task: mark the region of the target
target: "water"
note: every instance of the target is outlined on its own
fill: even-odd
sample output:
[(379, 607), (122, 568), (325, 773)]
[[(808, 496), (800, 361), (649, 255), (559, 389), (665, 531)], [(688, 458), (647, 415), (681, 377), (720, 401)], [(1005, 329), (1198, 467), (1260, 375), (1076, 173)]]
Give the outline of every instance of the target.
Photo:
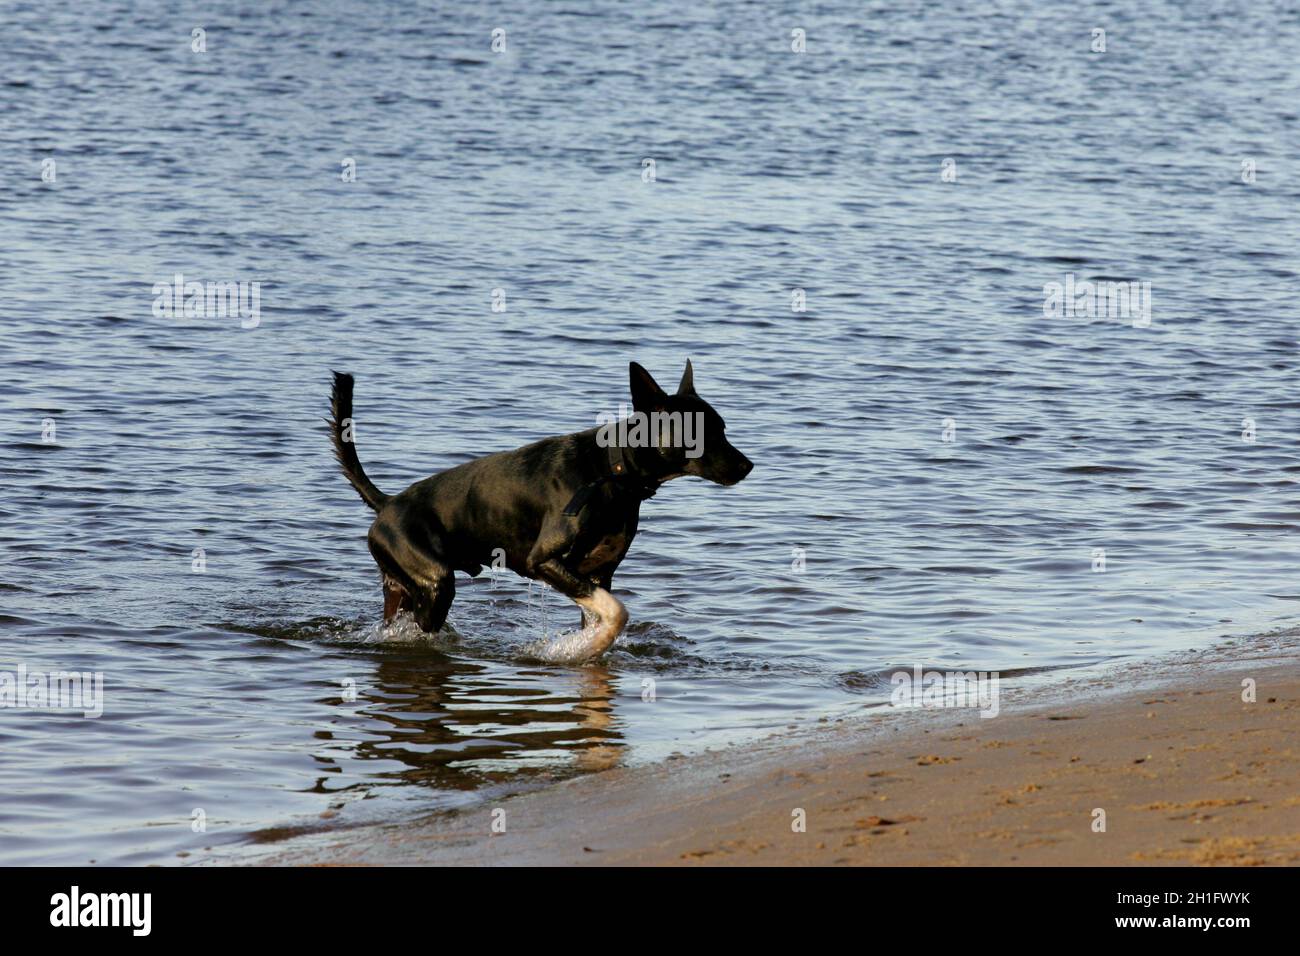
[[(882, 670), (915, 662), (1041, 674), (1197, 646), (1294, 620), (1297, 612), (1297, 180), (1300, 14), (1283, 4), (1191, 12), (1176, 4), (687, 4), (592, 3), (503, 3), (492, 8), (242, 4), (199, 21), (181, 4), (9, 4), (0, 16), (0, 129), (7, 175), (0, 196), (0, 415), (0, 668), (98, 670), (106, 679), (103, 717), (0, 710), (0, 862), (181, 862), (221, 846), (454, 805), (505, 789), (752, 737), (880, 702)], [(374, 481), (386, 492), (478, 454), (585, 427), (626, 398), (629, 359), (674, 385), (686, 357), (756, 471), (735, 489), (679, 480), (644, 506), (641, 534), (615, 582), (634, 623), (603, 663), (579, 668), (536, 663), (525, 648), (578, 620), (573, 606), (516, 577), (460, 579), (450, 634), (431, 641), (377, 626), (382, 599), (364, 537), (370, 516), (333, 466), (323, 425), (331, 367), (357, 374), (357, 447)], [(1043, 286), (1067, 276), (1151, 282), (1151, 327), (1115, 318), (1044, 318)], [(154, 317), (152, 285), (180, 272), (190, 279), (261, 281), (261, 319)], [(792, 28), (807, 30), (807, 54), (789, 51)], [(1107, 53), (1089, 51), (1096, 26), (1107, 28)], [(192, 28), (205, 27), (207, 52), (190, 52)], [(792, 289), (806, 290), (807, 312), (791, 312)]]

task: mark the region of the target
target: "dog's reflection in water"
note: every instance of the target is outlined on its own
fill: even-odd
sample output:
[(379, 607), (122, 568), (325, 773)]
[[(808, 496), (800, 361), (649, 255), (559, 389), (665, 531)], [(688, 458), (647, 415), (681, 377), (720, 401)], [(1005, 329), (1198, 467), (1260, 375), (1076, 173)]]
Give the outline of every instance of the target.
[(618, 734), (614, 730), (615, 718), (613, 704), (614, 691), (611, 675), (606, 667), (594, 665), (578, 669), (579, 695), (584, 702), (574, 706), (574, 713), (582, 717), (582, 726), (590, 733), (592, 743), (580, 750), (575, 761), (578, 768), (585, 772), (604, 770), (617, 765), (621, 760), (626, 748), (609, 744), (608, 739), (618, 739)]
[(614, 703), (615, 681), (609, 669), (597, 663), (580, 668), (527, 667), (469, 661), (425, 653), (384, 655), (369, 685), (357, 687), (358, 713), (371, 719), (366, 739), (356, 743), (356, 758), (399, 762), (403, 766), (379, 772), (379, 778), (423, 785), (442, 790), (473, 790), (489, 784), (561, 777), (617, 767), (626, 752)]

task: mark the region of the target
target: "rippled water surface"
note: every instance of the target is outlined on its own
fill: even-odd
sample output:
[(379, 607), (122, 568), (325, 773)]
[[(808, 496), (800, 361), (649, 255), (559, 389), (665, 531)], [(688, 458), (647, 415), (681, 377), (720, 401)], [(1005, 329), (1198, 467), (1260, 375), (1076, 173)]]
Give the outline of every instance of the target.
[[(710, 746), (842, 714), (882, 699), (881, 671), (913, 662), (1036, 673), (1189, 647), (1295, 618), (1300, 418), (1297, 308), (1300, 15), (1292, 5), (1076, 4), (590, 3), (233, 5), (200, 15), (184, 4), (8, 4), (0, 14), (0, 381), (0, 668), (100, 670), (107, 698), (101, 718), (0, 708), (0, 862), (183, 862), (214, 846), (455, 805), (485, 792)], [(512, 575), (459, 580), (451, 634), (424, 640), (405, 626), (381, 630), (379, 581), (363, 540), (370, 515), (334, 468), (323, 426), (330, 368), (357, 374), (357, 444), (373, 480), (386, 492), (475, 455), (590, 426), (625, 399), (631, 358), (673, 385), (689, 355), (698, 385), (757, 469), (734, 489), (678, 480), (643, 507), (642, 531), (615, 581), (634, 623), (602, 664), (571, 668), (532, 661), (527, 646), (577, 620), (571, 604)], [(1151, 327), (1115, 318), (1045, 318), (1043, 285), (1070, 275), (1151, 283)], [(261, 321), (154, 316), (152, 286), (179, 272), (192, 279), (261, 281)], [(790, 51), (793, 28), (807, 30), (807, 53)], [(1091, 52), (1094, 27), (1107, 29), (1107, 52)], [(206, 53), (191, 52), (193, 28), (206, 29)]]

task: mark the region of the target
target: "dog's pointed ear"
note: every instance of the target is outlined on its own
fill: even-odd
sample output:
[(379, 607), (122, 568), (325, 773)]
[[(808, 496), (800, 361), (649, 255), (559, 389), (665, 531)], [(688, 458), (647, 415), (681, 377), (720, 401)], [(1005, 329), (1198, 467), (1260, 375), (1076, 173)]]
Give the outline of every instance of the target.
[(657, 383), (646, 369), (636, 362), (631, 362), (629, 366), (630, 386), (634, 408), (640, 410), (648, 410), (666, 407), (667, 395)]
[(677, 390), (677, 395), (682, 396), (693, 396), (696, 394), (693, 384), (693, 369), (689, 357)]

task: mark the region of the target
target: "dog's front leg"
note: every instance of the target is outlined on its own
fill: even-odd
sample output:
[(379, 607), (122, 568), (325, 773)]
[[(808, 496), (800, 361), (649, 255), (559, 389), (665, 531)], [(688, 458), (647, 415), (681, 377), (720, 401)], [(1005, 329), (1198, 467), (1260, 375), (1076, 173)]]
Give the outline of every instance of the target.
[[(612, 571), (588, 575), (587, 579), (595, 588), (601, 588), (612, 593)], [(580, 629), (587, 629), (596, 625), (598, 620), (593, 613), (582, 607), (581, 614)]]
[(580, 576), (565, 565), (560, 559), (552, 558), (536, 565), (534, 569), (538, 577), (576, 602), (584, 612), (584, 627), (578, 636), (582, 642), (572, 644), (572, 656), (580, 661), (596, 657), (608, 649), (625, 627), (628, 619), (626, 608), (610, 591)]

